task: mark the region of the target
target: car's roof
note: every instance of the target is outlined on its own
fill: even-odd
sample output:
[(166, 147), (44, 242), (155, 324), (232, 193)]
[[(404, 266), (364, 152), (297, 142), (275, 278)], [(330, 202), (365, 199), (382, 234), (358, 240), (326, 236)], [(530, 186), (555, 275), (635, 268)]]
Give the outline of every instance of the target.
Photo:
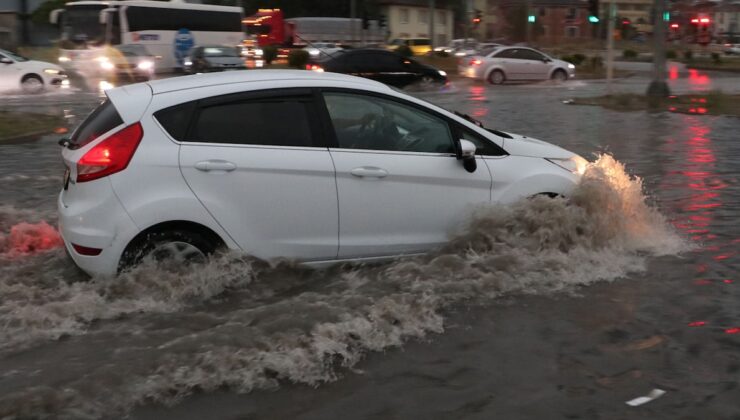
[(154, 94), (205, 87), (237, 83), (275, 81), (278, 88), (280, 81), (293, 80), (336, 82), (349, 82), (375, 89), (382, 88), (390, 90), (388, 86), (378, 82), (363, 78), (336, 73), (327, 72), (323, 73), (303, 70), (247, 70), (243, 71), (198, 74), (189, 76), (184, 76), (158, 80), (148, 82)]

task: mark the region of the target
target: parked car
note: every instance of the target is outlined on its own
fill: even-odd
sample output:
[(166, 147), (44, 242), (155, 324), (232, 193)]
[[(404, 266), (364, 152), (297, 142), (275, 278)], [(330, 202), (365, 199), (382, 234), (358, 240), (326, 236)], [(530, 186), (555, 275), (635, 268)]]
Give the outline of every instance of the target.
[(367, 78), (379, 81), (389, 85), (401, 88), (414, 84), (447, 84), (447, 74), (443, 71), (389, 51), (378, 49), (357, 49), (342, 51), (327, 59), (309, 67), (314, 70), (348, 74)]
[(143, 81), (150, 80), (155, 72), (155, 65), (157, 58), (147, 50), (144, 45), (136, 44), (125, 44), (115, 46), (109, 49), (106, 54), (98, 58), (103, 75), (107, 79)]
[(393, 51), (397, 50), (399, 47), (404, 45), (410, 48), (414, 55), (426, 55), (432, 51), (430, 39), (426, 38), (399, 38), (391, 41), (388, 46), (387, 50)]
[(6, 90), (21, 89), (25, 92), (30, 93), (39, 93), (50, 87), (60, 87), (69, 86), (69, 81), (67, 75), (63, 69), (58, 65), (46, 62), (31, 60), (20, 55), (4, 50), (0, 49), (0, 90)]
[(184, 71), (187, 73), (196, 73), (217, 72), (229, 70), (243, 70), (247, 68), (240, 48), (228, 46), (207, 45), (193, 47), (190, 52), (189, 57), (184, 60)]
[(585, 159), (551, 144), (511, 134), (487, 130), (467, 119), (372, 80), (333, 73), (283, 70), (266, 70), (178, 77), (106, 90), (107, 99), (60, 145), (67, 170), (58, 202), (60, 229), (67, 250), (77, 265), (89, 274), (113, 274), (139, 262), (142, 257), (199, 261), (219, 248), (229, 248), (262, 258), (287, 257), (318, 265), (350, 260), (364, 261), (425, 252), (446, 242), (449, 232), (464, 222), (477, 204), (508, 203), (539, 194), (569, 195), (585, 169)]
[(542, 52), (526, 47), (501, 47), (492, 50), (486, 55), (479, 55), (467, 57), (459, 62), (458, 70), (461, 75), (472, 78), (487, 81), (493, 84), (501, 84), (507, 81), (538, 80), (552, 80), (563, 82), (575, 76), (575, 66), (565, 61), (553, 58)]
[(315, 42), (317, 43), (312, 43), (304, 49), (309, 53), (310, 57), (315, 59), (319, 58), (328, 57), (332, 56), (335, 53), (342, 50), (343, 48), (337, 44), (329, 42)]

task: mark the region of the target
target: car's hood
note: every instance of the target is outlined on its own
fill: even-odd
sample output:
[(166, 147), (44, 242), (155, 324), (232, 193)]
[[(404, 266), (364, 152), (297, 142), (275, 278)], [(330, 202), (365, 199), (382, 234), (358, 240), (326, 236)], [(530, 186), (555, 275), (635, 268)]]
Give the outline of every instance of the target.
[(547, 158), (568, 158), (573, 157), (574, 153), (552, 144), (532, 138), (520, 135), (509, 133), (505, 133), (513, 138), (503, 138), (504, 142), (503, 147), (510, 155)]

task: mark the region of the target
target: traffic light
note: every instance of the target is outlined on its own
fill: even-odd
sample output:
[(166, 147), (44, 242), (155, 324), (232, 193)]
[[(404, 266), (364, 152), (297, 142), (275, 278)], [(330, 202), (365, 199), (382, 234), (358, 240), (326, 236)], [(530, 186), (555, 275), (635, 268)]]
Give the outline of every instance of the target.
[(530, 14), (529, 16), (528, 14), (527, 21), (530, 23), (534, 23), (536, 20), (536, 16), (534, 14)]
[(378, 18), (378, 25), (381, 29), (382, 28), (386, 27), (386, 16), (384, 15), (379, 15)]
[(481, 11), (476, 9), (475, 12), (472, 22), (475, 25), (477, 25), (481, 23), (482, 19), (482, 13)]
[(589, 12), (588, 21), (591, 23), (598, 23), (600, 20), (598, 16), (599, 16), (599, 0), (590, 0), (588, 1), (589, 7)]

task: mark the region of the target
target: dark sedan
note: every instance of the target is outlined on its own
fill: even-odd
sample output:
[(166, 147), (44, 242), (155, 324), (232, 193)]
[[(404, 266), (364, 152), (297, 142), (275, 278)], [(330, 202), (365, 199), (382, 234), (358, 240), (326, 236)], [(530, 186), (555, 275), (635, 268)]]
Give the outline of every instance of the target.
[(358, 49), (354, 50), (345, 50), (334, 53), (326, 59), (309, 65), (310, 70), (324, 71), (348, 74), (371, 79), (393, 86), (401, 88), (416, 84), (424, 85), (441, 84), (447, 84), (447, 76), (445, 72), (389, 51), (376, 49)]

